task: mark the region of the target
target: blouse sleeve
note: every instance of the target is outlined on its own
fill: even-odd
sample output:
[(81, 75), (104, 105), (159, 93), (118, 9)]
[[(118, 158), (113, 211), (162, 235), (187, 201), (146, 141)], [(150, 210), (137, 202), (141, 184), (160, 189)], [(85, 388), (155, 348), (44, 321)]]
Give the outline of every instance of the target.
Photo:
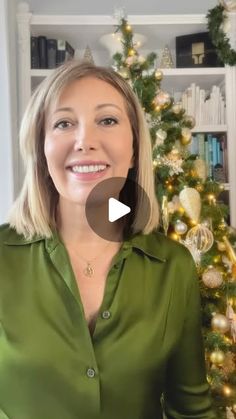
[(217, 419), (216, 413), (213, 411), (211, 398), (209, 392), (209, 387), (206, 378), (206, 373), (203, 342), (201, 330), (200, 299), (199, 285), (197, 273), (194, 261), (192, 260), (192, 267), (190, 266), (188, 272), (190, 272), (190, 280), (189, 291), (187, 299), (185, 321), (181, 337), (176, 349), (170, 358), (167, 366), (166, 377), (166, 383), (164, 397), (164, 411), (168, 419), (192, 419), (196, 418), (201, 419)]

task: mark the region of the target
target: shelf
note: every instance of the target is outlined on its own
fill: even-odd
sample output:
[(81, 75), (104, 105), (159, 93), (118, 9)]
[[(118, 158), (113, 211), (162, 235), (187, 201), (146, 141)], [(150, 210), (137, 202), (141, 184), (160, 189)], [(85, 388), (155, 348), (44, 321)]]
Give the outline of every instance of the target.
[(162, 69), (163, 75), (162, 88), (167, 91), (172, 95), (176, 92), (182, 92), (193, 83), (195, 83), (202, 89), (207, 91), (211, 90), (213, 85), (222, 85), (224, 82), (225, 74), (226, 72), (225, 67), (210, 67), (206, 68), (182, 68)]
[[(75, 48), (83, 50), (88, 44), (92, 50), (102, 50), (103, 48), (99, 41), (101, 36), (115, 31), (118, 21), (111, 16), (103, 15), (32, 15), (31, 22), (31, 33), (35, 36), (44, 35), (50, 38), (59, 38), (66, 39)], [(201, 14), (193, 15), (131, 15), (127, 16), (128, 22), (133, 26), (133, 32), (141, 33), (148, 39), (148, 50), (156, 51), (164, 48), (167, 44), (171, 50), (175, 49), (175, 37), (192, 33), (207, 31), (207, 20), (205, 16)], [(147, 47), (144, 44), (144, 49)]]
[(227, 125), (205, 125), (200, 126), (196, 126), (191, 130), (193, 134), (194, 133), (222, 133), (227, 132)]

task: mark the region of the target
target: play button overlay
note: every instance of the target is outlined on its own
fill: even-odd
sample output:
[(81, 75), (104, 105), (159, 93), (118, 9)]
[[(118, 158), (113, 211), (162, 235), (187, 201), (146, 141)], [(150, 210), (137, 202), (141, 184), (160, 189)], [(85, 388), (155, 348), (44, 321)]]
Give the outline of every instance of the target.
[(114, 198), (109, 198), (108, 213), (108, 218), (110, 222), (113, 222), (119, 219), (127, 214), (131, 211), (131, 208), (124, 204)]
[(89, 194), (86, 203), (85, 210), (88, 223), (95, 233), (106, 240), (116, 242), (127, 239), (134, 234), (133, 226), (135, 225), (135, 232), (141, 232), (144, 228), (149, 220), (151, 211), (149, 198), (143, 188), (133, 179), (120, 177), (113, 177), (108, 179), (103, 180), (96, 184)]

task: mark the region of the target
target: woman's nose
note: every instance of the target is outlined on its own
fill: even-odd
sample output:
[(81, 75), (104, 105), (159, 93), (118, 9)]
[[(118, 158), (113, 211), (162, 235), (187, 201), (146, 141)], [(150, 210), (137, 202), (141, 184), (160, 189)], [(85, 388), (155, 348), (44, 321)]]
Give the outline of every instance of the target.
[(96, 136), (96, 132), (94, 128), (85, 124), (80, 124), (75, 133), (75, 142), (74, 146), (76, 151), (81, 150), (88, 151), (86, 150), (95, 149), (98, 147), (98, 140)]

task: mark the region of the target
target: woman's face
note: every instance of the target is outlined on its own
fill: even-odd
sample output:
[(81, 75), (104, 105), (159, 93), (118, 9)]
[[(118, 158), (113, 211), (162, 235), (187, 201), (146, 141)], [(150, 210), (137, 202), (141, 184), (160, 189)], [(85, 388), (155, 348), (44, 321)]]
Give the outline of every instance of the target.
[(133, 136), (123, 97), (115, 88), (106, 82), (92, 77), (86, 77), (70, 84), (65, 88), (56, 106), (52, 106), (46, 118), (44, 152), (46, 157), (49, 173), (61, 199), (65, 199), (76, 203), (85, 205), (87, 197), (94, 186), (103, 180), (114, 177), (127, 177), (129, 168), (133, 167)]

